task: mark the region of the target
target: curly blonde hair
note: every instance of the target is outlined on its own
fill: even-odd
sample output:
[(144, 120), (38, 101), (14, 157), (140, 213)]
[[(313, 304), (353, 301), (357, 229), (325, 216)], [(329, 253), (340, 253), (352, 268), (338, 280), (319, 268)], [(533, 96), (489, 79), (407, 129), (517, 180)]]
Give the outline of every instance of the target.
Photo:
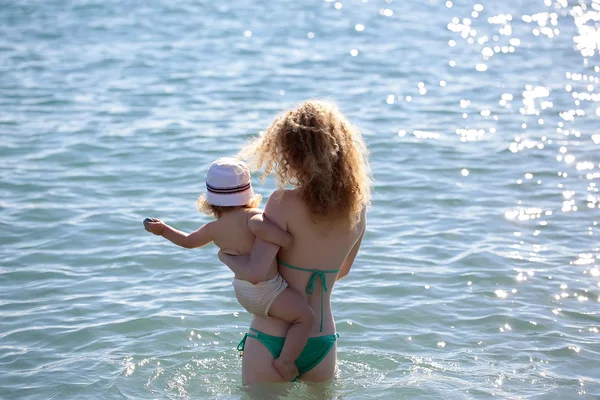
[(247, 161), (253, 170), (265, 168), (260, 181), (275, 171), (279, 190), (287, 184), (297, 187), (300, 195), (314, 217), (331, 219), (344, 218), (352, 225), (358, 222), (362, 209), (370, 203), (371, 189), (371, 181), (368, 163), (368, 150), (359, 130), (350, 124), (334, 103), (318, 100), (310, 100), (302, 103), (297, 107), (279, 115), (261, 136), (257, 137), (241, 150), (239, 156)]
[(255, 194), (249, 201), (246, 205), (240, 206), (219, 206), (211, 204), (208, 202), (205, 194), (201, 194), (198, 198), (196, 203), (196, 207), (198, 211), (210, 215), (214, 216), (215, 218), (219, 218), (226, 213), (234, 210), (240, 208), (257, 208), (260, 204), (262, 200), (262, 196), (259, 194)]

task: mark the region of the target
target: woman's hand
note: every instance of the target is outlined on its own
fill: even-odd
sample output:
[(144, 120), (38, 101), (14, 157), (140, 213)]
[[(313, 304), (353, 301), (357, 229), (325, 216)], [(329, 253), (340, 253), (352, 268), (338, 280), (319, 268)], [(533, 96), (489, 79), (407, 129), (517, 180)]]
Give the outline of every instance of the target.
[(156, 218), (146, 218), (143, 223), (144, 223), (145, 230), (158, 236), (162, 236), (162, 234), (166, 225), (164, 222)]

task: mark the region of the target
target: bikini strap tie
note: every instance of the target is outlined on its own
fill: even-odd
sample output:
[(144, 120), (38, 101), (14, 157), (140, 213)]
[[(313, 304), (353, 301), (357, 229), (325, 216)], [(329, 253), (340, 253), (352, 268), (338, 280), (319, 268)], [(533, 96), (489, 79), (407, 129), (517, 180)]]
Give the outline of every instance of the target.
[(310, 295), (314, 293), (315, 280), (319, 277), (321, 278), (322, 286), (324, 291), (328, 293), (328, 289), (326, 279), (325, 272), (315, 270), (311, 276), (311, 277), (306, 287), (306, 293)]
[(320, 304), (321, 311), (320, 332), (322, 332), (323, 324), (324, 300), (324, 293), (328, 292), (328, 288), (326, 278), (326, 273), (337, 273), (341, 270), (337, 269), (333, 270), (327, 270), (307, 269), (294, 266), (277, 259), (278, 263), (292, 269), (311, 273), (311, 276), (305, 290), (306, 294), (311, 295), (314, 293), (315, 281), (320, 276), (322, 284)]
[(257, 336), (259, 332), (259, 331), (251, 327), (250, 326), (249, 330), (257, 333), (255, 334), (249, 333), (245, 333), (243, 338), (239, 343), (237, 346), (237, 350), (243, 353), (247, 337), (258, 338)]
[(242, 352), (244, 351), (246, 340), (248, 336), (248, 333), (245, 333), (242, 340), (238, 343), (237, 347), (237, 351)]

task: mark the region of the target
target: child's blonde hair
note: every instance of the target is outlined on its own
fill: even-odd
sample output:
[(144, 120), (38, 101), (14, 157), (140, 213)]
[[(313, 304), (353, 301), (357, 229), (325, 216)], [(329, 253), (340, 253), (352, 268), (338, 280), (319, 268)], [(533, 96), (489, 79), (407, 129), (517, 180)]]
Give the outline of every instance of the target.
[(313, 215), (318, 218), (346, 218), (352, 226), (357, 222), (363, 208), (369, 204), (371, 195), (371, 182), (368, 164), (368, 151), (360, 131), (350, 124), (334, 103), (326, 101), (310, 100), (278, 116), (265, 132), (242, 149), (239, 156), (248, 161), (253, 170), (264, 168), (261, 181), (274, 171), (276, 175), (279, 190), (288, 184), (298, 187), (300, 195)]
[(214, 217), (219, 218), (226, 213), (234, 210), (240, 208), (257, 208), (260, 204), (262, 200), (262, 196), (255, 193), (251, 199), (249, 200), (247, 204), (239, 206), (221, 206), (215, 205), (208, 203), (207, 199), (205, 194), (201, 194), (198, 198), (196, 203), (196, 207), (198, 211)]

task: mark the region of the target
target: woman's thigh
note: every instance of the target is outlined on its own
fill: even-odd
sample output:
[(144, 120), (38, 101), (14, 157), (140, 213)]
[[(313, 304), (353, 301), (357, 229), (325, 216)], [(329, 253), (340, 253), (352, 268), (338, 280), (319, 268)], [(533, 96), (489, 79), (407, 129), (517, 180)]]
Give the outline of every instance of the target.
[(251, 337), (247, 337), (242, 358), (242, 385), (249, 385), (257, 383), (280, 382), (284, 382), (283, 378), (273, 366), (274, 358), (268, 349), (256, 339)]
[(315, 367), (309, 371), (303, 374), (299, 378), (300, 380), (308, 382), (315, 382), (315, 383), (327, 381), (335, 377), (337, 364), (337, 347), (335, 343), (325, 358)]

